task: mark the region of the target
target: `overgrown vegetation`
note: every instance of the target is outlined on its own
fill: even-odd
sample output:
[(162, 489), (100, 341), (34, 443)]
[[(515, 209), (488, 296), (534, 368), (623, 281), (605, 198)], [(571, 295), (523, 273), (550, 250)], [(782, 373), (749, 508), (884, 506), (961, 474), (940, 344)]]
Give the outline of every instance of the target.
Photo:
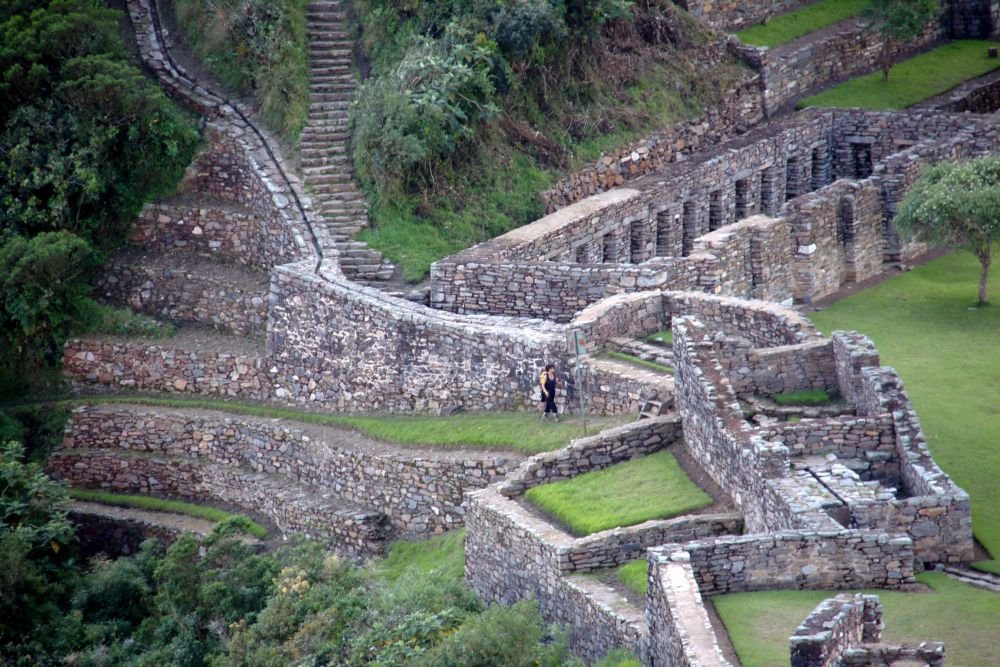
[(199, 138), (192, 124), (128, 59), (117, 28), (122, 14), (86, 0), (20, 0), (0, 5), (0, 231), (0, 344), (5, 350), (0, 362), (0, 385), (57, 362), (65, 336), (74, 328), (100, 328), (114, 319), (119, 326), (124, 318), (96, 305), (90, 298), (89, 278), (106, 253), (122, 242), (129, 223), (146, 199), (171, 190), (190, 161)]
[(615, 569), (615, 577), (630, 591), (639, 595), (646, 596), (648, 587), (647, 572), (648, 564), (646, 559), (637, 559), (624, 564)]
[[(878, 595), (883, 606), (885, 628), (882, 641), (889, 643), (916, 643), (926, 640), (944, 640), (949, 662), (964, 667), (991, 667), (996, 664), (995, 620), (1000, 612), (1000, 595), (952, 580), (942, 573), (924, 572), (916, 577), (933, 590), (929, 593), (876, 590), (867, 592)], [(711, 599), (725, 625), (742, 665), (746, 667), (767, 667), (789, 663), (788, 639), (797, 625), (823, 600), (841, 591), (766, 591), (715, 596)]]
[(267, 536), (266, 528), (246, 516), (229, 512), (213, 507), (186, 502), (146, 496), (120, 494), (86, 489), (69, 489), (69, 495), (74, 499), (118, 507), (180, 514), (216, 523), (229, 521), (248, 534), (258, 538), (263, 538)]
[(175, 17), (186, 42), (205, 67), (230, 90), (253, 95), (258, 102), (265, 123), (292, 144), (296, 144), (307, 119), (309, 99), (309, 78), (305, 10), (309, 0), (172, 0)]
[[(970, 253), (955, 252), (851, 296), (809, 316), (822, 331), (858, 330), (873, 338), (883, 362), (899, 371), (918, 415), (935, 461), (971, 496), (974, 534), (995, 558), (1000, 552), (1000, 487), (994, 482), (1000, 471), (1000, 451), (995, 445), (994, 433), (1000, 432), (1000, 394), (996, 380), (1000, 375), (1000, 355), (996, 354), (997, 334), (1000, 329), (1000, 308), (971, 308), (970, 287), (977, 279), (978, 263)], [(1000, 560), (981, 564), (985, 568), (1000, 573)], [(990, 293), (995, 301), (1000, 294), (995, 286)]]
[(619, 526), (628, 526), (654, 519), (666, 519), (710, 505), (713, 500), (688, 478), (673, 455), (667, 450), (577, 476), (571, 479), (533, 487), (526, 492), (525, 498), (541, 510), (567, 526), (572, 534), (582, 536)]
[(650, 130), (693, 115), (719, 98), (744, 71), (732, 58), (710, 68), (699, 68), (692, 52), (709, 38), (687, 15), (666, 0), (626, 3), (621, 0), (524, 2), (513, 0), (391, 2), (387, 0), (354, 0), (362, 44), (370, 64), (370, 75), (362, 86), (352, 114), (356, 170), (368, 193), (375, 230), (361, 237), (403, 266), (406, 276), (413, 281), (426, 274), (431, 261), (536, 219), (543, 212), (536, 196), (555, 172), (596, 157), (600, 150), (635, 139)]
[(301, 542), (261, 555), (235, 537), (239, 521), (226, 520), (204, 541), (186, 534), (164, 551), (159, 542), (149, 540), (135, 557), (80, 563), (73, 559), (72, 530), (65, 518), (66, 491), (32, 464), (22, 462), (19, 446), (12, 442), (0, 449), (0, 623), (0, 660), (10, 665), (175, 665), (180, 667), (311, 664), (336, 665), (492, 665), (581, 666), (569, 657), (563, 632), (544, 625), (534, 601), (484, 610), (461, 576), (461, 542), (451, 535), (405, 548), (414, 565), (363, 568), (332, 555), (315, 542)]
[(941, 46), (896, 64), (891, 78), (885, 81), (878, 72), (855, 78), (800, 101), (797, 108), (814, 107), (861, 108), (873, 110), (903, 109), (946, 91), (963, 82), (982, 75), (1000, 67), (1000, 61), (987, 58), (987, 48), (996, 43), (979, 40), (959, 40)]
[(869, 5), (871, 0), (822, 0), (808, 4), (792, 12), (771, 17), (767, 21), (737, 33), (737, 37), (745, 44), (755, 46), (776, 47), (849, 18), (860, 15)]

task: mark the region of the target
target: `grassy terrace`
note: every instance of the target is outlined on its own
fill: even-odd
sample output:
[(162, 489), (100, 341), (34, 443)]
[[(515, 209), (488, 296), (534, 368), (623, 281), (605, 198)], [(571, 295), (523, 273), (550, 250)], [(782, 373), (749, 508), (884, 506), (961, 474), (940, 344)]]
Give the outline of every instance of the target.
[[(105, 396), (53, 401), (48, 404), (72, 407), (78, 405), (129, 404), (180, 409), (202, 409), (268, 419), (285, 419), (306, 424), (348, 427), (372, 438), (400, 445), (451, 448), (505, 449), (531, 454), (557, 449), (566, 446), (572, 439), (583, 436), (581, 422), (575, 414), (563, 414), (561, 422), (538, 423), (538, 412), (460, 413), (446, 417), (399, 415), (352, 416), (309, 412), (265, 405), (212, 400), (109, 395)], [(592, 434), (629, 421), (632, 416), (588, 416), (588, 432)]]
[[(898, 370), (919, 416), (933, 456), (940, 466), (971, 495), (974, 534), (995, 558), (1000, 554), (1000, 487), (995, 483), (1000, 471), (1000, 454), (995, 435), (1000, 432), (1000, 354), (996, 353), (1000, 337), (1000, 305), (975, 309), (978, 263), (968, 252), (955, 252), (843, 300), (811, 316), (817, 327), (826, 332), (843, 329), (862, 331), (872, 338), (880, 351), (882, 362)], [(1000, 304), (1000, 288), (995, 278), (988, 296), (994, 304)], [(1000, 561), (990, 561), (981, 567), (1000, 573)]]
[[(946, 642), (947, 663), (964, 667), (991, 667), (996, 665), (996, 623), (1000, 615), (1000, 595), (959, 583), (940, 573), (924, 572), (917, 579), (931, 588), (931, 592), (870, 591), (879, 596), (884, 608), (885, 630), (882, 641), (895, 643), (940, 640)], [(788, 663), (788, 637), (820, 601), (837, 594), (829, 591), (769, 591), (715, 596), (712, 600), (727, 629), (743, 667), (767, 667)]]
[(69, 490), (70, 496), (77, 500), (118, 507), (184, 515), (217, 523), (229, 520), (236, 520), (242, 531), (259, 538), (265, 538), (268, 532), (263, 526), (243, 515), (231, 513), (213, 507), (180, 501), (169, 500), (146, 496), (120, 494), (84, 489), (73, 488)]
[(745, 44), (755, 46), (776, 47), (861, 13), (869, 5), (869, 0), (822, 0), (791, 12), (770, 18), (766, 23), (760, 24), (737, 33), (737, 37)]
[(850, 80), (816, 95), (802, 100), (798, 103), (798, 108), (813, 107), (860, 108), (872, 110), (902, 109), (944, 92), (970, 79), (980, 76), (1000, 67), (1000, 60), (987, 58), (987, 48), (998, 44), (981, 40), (960, 40), (942, 46), (899, 63), (892, 68), (888, 81), (883, 81), (881, 72), (876, 72)]
[(571, 479), (538, 486), (527, 491), (526, 498), (544, 512), (567, 526), (573, 535), (582, 536), (620, 526), (631, 526), (648, 520), (670, 518), (711, 504), (712, 499), (688, 478), (670, 451), (662, 451), (654, 454), (577, 476)]

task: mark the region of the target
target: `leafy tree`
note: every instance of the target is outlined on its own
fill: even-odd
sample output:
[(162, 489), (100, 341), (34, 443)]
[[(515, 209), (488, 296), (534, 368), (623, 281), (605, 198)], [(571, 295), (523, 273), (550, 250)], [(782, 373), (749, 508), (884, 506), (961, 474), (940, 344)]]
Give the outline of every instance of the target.
[(925, 169), (900, 206), (894, 223), (902, 233), (921, 238), (932, 244), (942, 246), (956, 246), (963, 245), (976, 255), (981, 266), (978, 294), (979, 305), (986, 304), (986, 289), (991, 260), (992, 245), (1000, 240), (1000, 157), (989, 156), (962, 163), (936, 165)]
[(71, 322), (79, 315), (90, 289), (87, 280), (96, 263), (96, 255), (88, 242), (67, 231), (43, 232), (35, 237), (14, 236), (0, 246), (0, 339), (11, 354), (4, 361), (23, 371), (42, 360), (55, 361)]
[(882, 39), (881, 64), (883, 75), (883, 80), (887, 80), (893, 63), (892, 58), (894, 45), (907, 43), (918, 36), (927, 25), (931, 21), (941, 12), (940, 0), (871, 0), (870, 4), (863, 15), (867, 20), (869, 29), (879, 34)]
[(18, 442), (0, 443), (0, 619), (0, 654), (24, 654), (32, 644), (32, 634), (41, 627), (46, 629), (60, 615), (56, 604), (63, 591), (59, 578), (59, 565), (67, 558), (74, 535), (72, 527), (66, 517), (68, 497), (64, 487), (44, 474), (37, 463), (25, 463), (23, 448)]

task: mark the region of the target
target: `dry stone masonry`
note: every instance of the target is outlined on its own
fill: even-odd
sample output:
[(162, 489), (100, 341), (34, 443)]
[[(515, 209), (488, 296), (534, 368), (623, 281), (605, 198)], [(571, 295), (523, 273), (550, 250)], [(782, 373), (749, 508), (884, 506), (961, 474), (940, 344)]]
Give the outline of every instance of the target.
[[(999, 152), (1000, 126), (981, 113), (996, 111), (994, 78), (923, 109), (909, 112), (805, 111), (750, 129), (820, 76), (821, 51), (751, 52), (731, 42), (726, 49), (756, 63), (758, 73), (735, 86), (716, 110), (602, 159), (545, 194), (546, 218), (434, 264), (430, 309), (354, 281), (385, 280), (387, 266), (347, 239), (364, 218), (363, 202), (350, 180), (343, 112), (353, 84), (341, 2), (310, 2), (312, 95), (302, 161), (315, 204), (286, 166), (275, 141), (254, 125), (252, 112), (200, 86), (173, 62), (150, 0), (128, 0), (143, 60), (171, 96), (205, 119), (205, 149), (189, 169), (179, 196), (144, 208), (132, 240), (157, 259), (130, 250), (112, 263), (100, 286), (111, 298), (187, 324), (173, 340), (85, 338), (67, 342), (63, 369), (81, 388), (155, 391), (357, 412), (448, 412), (454, 409), (511, 409), (532, 406), (538, 370), (549, 362), (574, 371), (567, 338), (582, 335), (595, 354), (611, 350), (651, 353), (634, 339), (672, 328), (672, 376), (593, 356), (580, 361), (592, 412), (636, 413), (655, 402), (660, 414), (527, 459), (494, 453), (406, 452), (341, 432), (221, 414), (109, 405), (76, 411), (50, 464), (52, 473), (80, 486), (227, 502), (265, 516), (282, 530), (316, 536), (348, 556), (380, 553), (388, 537), (399, 532), (426, 534), (467, 525), (466, 575), (483, 600), (500, 604), (535, 597), (548, 620), (568, 626), (574, 652), (593, 661), (615, 646), (627, 647), (646, 665), (727, 665), (702, 600), (722, 592), (783, 588), (908, 587), (928, 564), (964, 562), (973, 557), (969, 497), (936, 466), (901, 381), (864, 336), (841, 332), (822, 339), (804, 317), (779, 304), (811, 301), (872, 277), (920, 248), (902, 246), (891, 224), (898, 203), (925, 164)], [(665, 449), (680, 447), (737, 512), (684, 516), (573, 538), (521, 504), (525, 490)], [(879, 610), (865, 599), (845, 599), (819, 609), (792, 641), (793, 658), (838, 655), (840, 665), (886, 664), (918, 657), (935, 666), (944, 659), (941, 646), (895, 647), (871, 643)], [(792, 6), (783, 0), (744, 3), (700, 0), (687, 8), (728, 31)], [(997, 1), (952, 0), (942, 25), (953, 34), (995, 34)], [(644, 557), (650, 590), (640, 610), (612, 588), (585, 575)], [(827, 410), (783, 412), (768, 401), (773, 395), (803, 389), (838, 392), (845, 403)], [(842, 69), (861, 52), (857, 34), (835, 32), (825, 47)], [(721, 58), (722, 41), (713, 41), (704, 57)], [(563, 399), (576, 401), (580, 389), (571, 381)]]

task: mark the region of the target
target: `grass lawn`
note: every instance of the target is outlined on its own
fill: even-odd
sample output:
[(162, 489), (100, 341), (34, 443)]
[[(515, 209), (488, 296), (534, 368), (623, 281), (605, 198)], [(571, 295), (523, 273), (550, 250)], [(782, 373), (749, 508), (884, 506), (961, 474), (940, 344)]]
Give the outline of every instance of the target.
[(771, 18), (764, 24), (757, 25), (737, 33), (737, 37), (745, 44), (755, 46), (764, 46), (772, 48), (792, 41), (800, 37), (861, 13), (869, 5), (869, 0), (822, 0), (792, 12)]
[(1000, 67), (1000, 60), (987, 58), (987, 48), (998, 44), (981, 40), (960, 40), (939, 47), (897, 64), (891, 70), (888, 81), (883, 81), (881, 71), (859, 77), (800, 101), (797, 108), (814, 107), (860, 108), (874, 110), (902, 109), (944, 92), (968, 80), (987, 73)]
[(648, 564), (646, 559), (642, 558), (628, 562), (616, 568), (615, 574), (617, 578), (628, 590), (639, 595), (646, 596), (648, 587), (647, 572)]
[[(917, 576), (919, 581), (934, 589), (929, 593), (907, 593), (895, 591), (870, 591), (879, 596), (883, 605), (885, 628), (882, 641), (892, 643), (913, 643), (926, 640), (945, 641), (948, 664), (966, 667), (994, 667), (997, 663), (997, 620), (1000, 616), (1000, 595), (957, 582), (940, 573), (926, 572)], [(828, 591), (769, 591), (715, 596), (712, 600), (744, 667), (767, 667), (789, 664), (788, 637), (820, 601), (836, 594)]]
[(547, 514), (567, 525), (574, 535), (583, 536), (619, 526), (629, 526), (653, 519), (670, 518), (711, 504), (712, 499), (689, 479), (669, 451), (663, 451), (596, 471), (583, 474), (571, 479), (538, 486), (527, 491), (526, 498)]
[(421, 541), (408, 541), (402, 540), (392, 543), (385, 558), (381, 560), (373, 559), (370, 564), (384, 581), (395, 582), (407, 569), (414, 568), (424, 573), (434, 572), (437, 580), (460, 581), (464, 575), (464, 549), (465, 529), (459, 529)]
[(610, 350), (602, 353), (598, 358), (604, 358), (640, 367), (660, 373), (674, 373), (674, 368), (649, 360), (645, 360), (630, 354)]
[[(578, 415), (565, 413), (560, 422), (539, 423), (536, 411), (518, 412), (460, 413), (446, 417), (401, 415), (375, 416), (353, 416), (308, 412), (264, 405), (212, 400), (110, 395), (106, 396), (56, 401), (50, 403), (71, 405), (124, 403), (185, 409), (204, 409), (270, 419), (277, 418), (317, 425), (346, 426), (373, 438), (405, 446), (424, 446), (450, 448), (506, 449), (531, 454), (557, 449), (568, 445), (571, 439), (582, 437), (582, 426)], [(621, 425), (632, 420), (630, 414), (609, 417), (587, 416), (588, 433), (593, 434), (610, 427)]]
[(838, 401), (843, 400), (838, 396), (833, 396), (826, 391), (822, 390), (800, 390), (802, 391), (789, 392), (772, 396), (772, 400), (779, 405), (805, 405), (810, 406), (829, 405)]
[(77, 500), (97, 503), (112, 506), (185, 515), (217, 523), (233, 518), (239, 519), (246, 524), (246, 532), (258, 538), (265, 538), (268, 532), (263, 526), (243, 515), (227, 512), (213, 507), (180, 501), (169, 500), (146, 496), (120, 494), (84, 489), (71, 488), (68, 495)]
[[(882, 363), (894, 367), (900, 374), (918, 414), (934, 458), (945, 471), (971, 495), (974, 533), (995, 558), (1000, 555), (1000, 486), (995, 482), (1000, 472), (1000, 447), (996, 441), (1000, 428), (1000, 280), (995, 275), (988, 296), (994, 305), (975, 309), (979, 264), (969, 252), (952, 253), (841, 301), (810, 317), (821, 331), (856, 330), (871, 336), (880, 351)], [(986, 567), (1000, 574), (1000, 562), (992, 561)]]

